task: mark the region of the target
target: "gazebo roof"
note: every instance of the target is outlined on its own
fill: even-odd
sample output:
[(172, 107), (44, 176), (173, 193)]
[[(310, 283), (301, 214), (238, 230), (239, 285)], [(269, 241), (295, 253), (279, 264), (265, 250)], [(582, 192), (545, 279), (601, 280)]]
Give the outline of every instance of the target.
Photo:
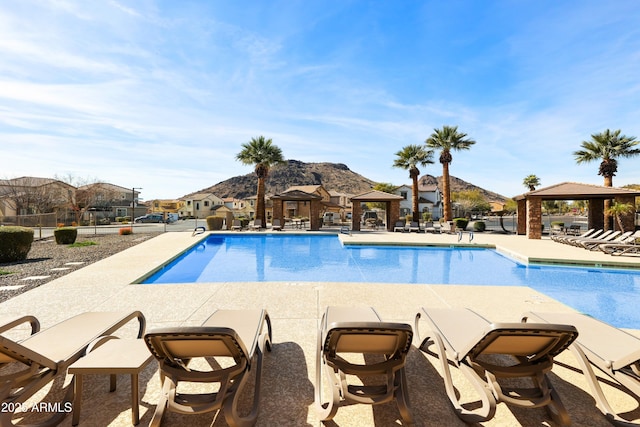
[(362, 201), (385, 201), (401, 200), (405, 199), (401, 196), (380, 191), (376, 190), (371, 190), (371, 191), (357, 195), (351, 198), (351, 200)]
[(309, 193), (299, 190), (293, 190), (287, 191), (282, 193), (271, 196), (271, 199), (279, 199), (287, 201), (291, 201), (304, 200), (308, 201), (311, 200), (322, 200), (322, 197), (318, 195)]
[(640, 196), (640, 191), (636, 191), (613, 187), (609, 187), (587, 184), (568, 182), (565, 182), (528, 192), (513, 198), (516, 200), (522, 200), (531, 197), (539, 197), (545, 200), (566, 200), (599, 199), (606, 199), (613, 198), (617, 196), (628, 196), (635, 197)]

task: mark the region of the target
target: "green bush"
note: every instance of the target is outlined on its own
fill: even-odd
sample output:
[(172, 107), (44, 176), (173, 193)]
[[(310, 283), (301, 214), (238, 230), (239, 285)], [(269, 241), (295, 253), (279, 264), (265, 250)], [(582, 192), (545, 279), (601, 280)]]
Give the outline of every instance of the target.
[(10, 262), (25, 260), (29, 251), (30, 251), (34, 236), (33, 229), (24, 227), (14, 226), (4, 226), (0, 228), (0, 262)]
[(556, 221), (552, 221), (550, 224), (551, 227), (557, 226), (558, 227), (564, 227), (564, 222)]
[(466, 228), (469, 222), (469, 220), (465, 218), (454, 218), (453, 221), (456, 229), (466, 230)]
[(475, 231), (480, 232), (484, 232), (486, 229), (486, 225), (484, 221), (475, 221), (473, 226), (474, 230)]
[(73, 227), (62, 227), (54, 230), (54, 236), (57, 244), (73, 244), (77, 237), (77, 229)]
[(207, 226), (209, 230), (222, 230), (222, 228), (224, 220), (222, 217), (213, 216), (209, 216), (207, 217), (206, 218)]

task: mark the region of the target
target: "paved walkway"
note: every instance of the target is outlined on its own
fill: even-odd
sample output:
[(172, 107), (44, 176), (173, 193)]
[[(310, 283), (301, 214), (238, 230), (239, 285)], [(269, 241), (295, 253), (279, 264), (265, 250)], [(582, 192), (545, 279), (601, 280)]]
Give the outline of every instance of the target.
[[(572, 311), (567, 307), (527, 287), (328, 283), (293, 282), (281, 283), (226, 283), (163, 285), (130, 285), (136, 280), (204, 237), (183, 233), (165, 233), (118, 254), (69, 274), (0, 304), (0, 313), (8, 315), (35, 314), (45, 328), (73, 315), (86, 311), (141, 310), (147, 318), (148, 329), (159, 326), (198, 325), (217, 308), (266, 308), (273, 319), (274, 344), (272, 353), (266, 355), (259, 426), (319, 426), (313, 405), (313, 385), (315, 374), (316, 331), (321, 314), (327, 305), (374, 305), (385, 320), (411, 323), (418, 306), (451, 307), (470, 307), (494, 321), (517, 321), (524, 311)], [(407, 369), (412, 409), (418, 426), (463, 426), (449, 405), (437, 362), (412, 347)], [(81, 426), (127, 426), (131, 423), (129, 376), (118, 377), (119, 387), (115, 393), (108, 393), (108, 379), (102, 376), (89, 376), (86, 380)], [(547, 240), (533, 241), (523, 237), (476, 233), (471, 245), (493, 245), (500, 250), (529, 261), (554, 259), (595, 264), (610, 263), (612, 257), (562, 245)], [(555, 366), (551, 377), (572, 417), (574, 425), (606, 426), (610, 425), (594, 406), (581, 375), (568, 368)], [(340, 409), (334, 421), (336, 426), (381, 426), (399, 425), (399, 413), (393, 403), (373, 408), (356, 405)], [(365, 232), (351, 235), (340, 235), (345, 243), (417, 243), (450, 245), (458, 243), (458, 236), (376, 232)], [(483, 424), (487, 426), (531, 426), (550, 425), (550, 419), (543, 409), (523, 410), (500, 404), (494, 419)], [(160, 391), (156, 366), (153, 362), (140, 376), (142, 398), (140, 413), (142, 426), (149, 425)], [(209, 426), (214, 415), (187, 416), (167, 414), (163, 426)], [(638, 403), (618, 391), (607, 388), (619, 410), (633, 410)], [(639, 268), (639, 258), (621, 259), (615, 261)], [(557, 360), (576, 366), (568, 352)], [(212, 426), (225, 426), (224, 417), (218, 417)], [(470, 388), (463, 384), (460, 392), (466, 395)], [(61, 425), (71, 426), (70, 416)], [(462, 243), (468, 243), (468, 235), (463, 235)], [(133, 326), (126, 333), (135, 334)]]

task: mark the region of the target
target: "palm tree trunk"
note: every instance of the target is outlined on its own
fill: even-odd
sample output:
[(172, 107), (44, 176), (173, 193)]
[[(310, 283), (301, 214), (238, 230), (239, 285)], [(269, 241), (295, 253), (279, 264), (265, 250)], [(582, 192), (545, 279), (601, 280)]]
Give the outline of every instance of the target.
[(413, 217), (413, 221), (419, 221), (419, 205), (418, 182), (418, 176), (414, 174), (412, 177), (412, 205)]
[(445, 221), (452, 221), (452, 216), (450, 187), (450, 183), (449, 168), (448, 163), (443, 163), (443, 196), (444, 218)]
[[(612, 221), (612, 216), (608, 213), (611, 206), (611, 199), (604, 199), (604, 230), (607, 231), (611, 229)], [(608, 176), (604, 175), (604, 186), (609, 187), (613, 186), (612, 182), (613, 178), (612, 176)]]
[(256, 219), (261, 219), (262, 227), (266, 226), (265, 215), (265, 177), (258, 177), (257, 193), (256, 210)]

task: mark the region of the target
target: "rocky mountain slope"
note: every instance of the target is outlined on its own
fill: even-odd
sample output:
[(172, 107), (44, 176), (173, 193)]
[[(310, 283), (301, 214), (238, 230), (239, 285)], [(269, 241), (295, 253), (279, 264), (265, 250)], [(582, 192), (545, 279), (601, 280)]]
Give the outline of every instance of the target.
[[(345, 165), (337, 163), (307, 163), (295, 160), (288, 160), (285, 164), (273, 167), (266, 182), (267, 194), (276, 194), (284, 191), (291, 186), (302, 185), (323, 185), (327, 190), (350, 194), (359, 194), (369, 191), (377, 183), (351, 170)], [(255, 196), (257, 189), (257, 180), (254, 173), (237, 176), (196, 192), (194, 193), (210, 192), (222, 198), (231, 197), (240, 199)], [(493, 192), (481, 188), (455, 177), (451, 175), (451, 191), (479, 190), (488, 201), (505, 201), (505, 197)], [(437, 178), (430, 175), (424, 175), (420, 179), (422, 183), (431, 184), (437, 182), (442, 189), (441, 177)]]
[[(266, 182), (266, 190), (268, 194), (276, 194), (284, 191), (291, 186), (302, 185), (321, 185), (328, 190), (351, 194), (359, 194), (370, 190), (377, 183), (352, 171), (345, 164), (327, 163), (307, 163), (295, 160), (288, 160), (285, 164), (272, 167)], [(255, 195), (257, 190), (257, 180), (254, 173), (234, 177), (197, 192), (211, 192), (222, 198), (233, 197), (240, 199)]]

